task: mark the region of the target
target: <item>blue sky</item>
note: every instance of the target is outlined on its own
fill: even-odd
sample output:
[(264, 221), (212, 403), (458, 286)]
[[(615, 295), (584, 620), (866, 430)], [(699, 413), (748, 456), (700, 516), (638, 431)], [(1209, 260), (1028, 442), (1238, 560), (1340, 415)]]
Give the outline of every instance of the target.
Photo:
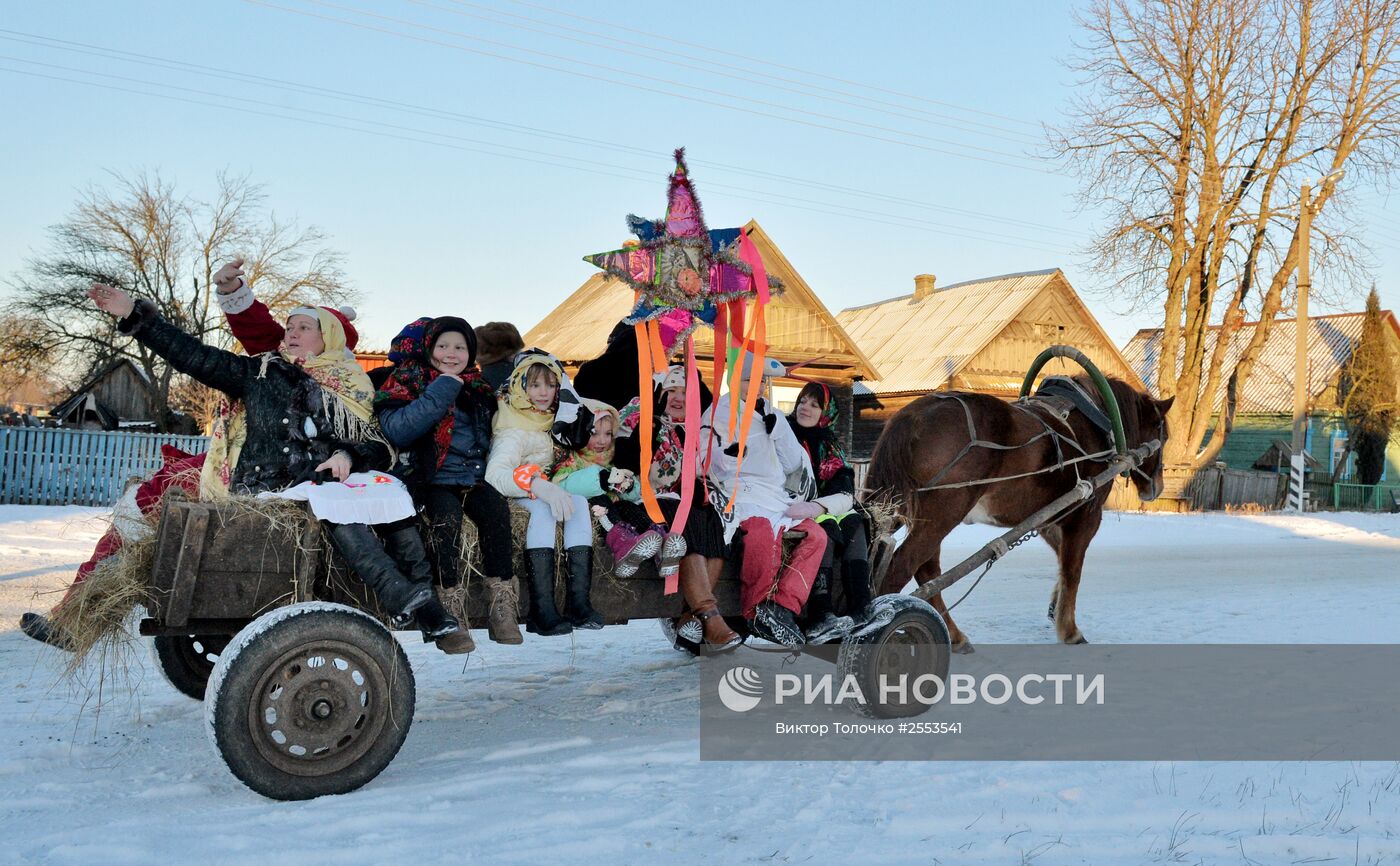
[[(942, 284), (1015, 271), (1062, 267), (1120, 346), (1136, 328), (1160, 325), (1156, 311), (1129, 314), (1126, 302), (1105, 296), (1080, 252), (1094, 225), (1093, 215), (1076, 213), (1074, 180), (1038, 158), (1041, 121), (1056, 122), (1073, 91), (1074, 75), (1062, 65), (1076, 35), (1070, 6), (1056, 2), (933, 3), (699, 5), (549, 0), (306, 0), (86, 3), (10, 4), (0, 22), (0, 107), (7, 122), (1, 139), (0, 278), (14, 274), (71, 207), (77, 190), (115, 170), (157, 169), (187, 192), (207, 196), (219, 169), (248, 174), (265, 185), (273, 209), (328, 231), (363, 299), (359, 324), (368, 344), (383, 345), (402, 323), (420, 315), (459, 314), (476, 323), (505, 318), (527, 329), (595, 271), (580, 256), (617, 246), (625, 237), (624, 214), (661, 215), (672, 148), (685, 145), (709, 224), (716, 229), (756, 217), (832, 310), (910, 292), (914, 273), (933, 272)], [(1385, 306), (1400, 307), (1394, 276), (1400, 266), (1400, 202), (1363, 190), (1362, 235), (1376, 252), (1375, 273)], [(289, 88), (289, 82), (375, 99), (367, 104)], [(179, 66), (276, 80), (280, 86), (206, 75)], [(146, 63), (123, 62), (85, 45), (143, 55)]]

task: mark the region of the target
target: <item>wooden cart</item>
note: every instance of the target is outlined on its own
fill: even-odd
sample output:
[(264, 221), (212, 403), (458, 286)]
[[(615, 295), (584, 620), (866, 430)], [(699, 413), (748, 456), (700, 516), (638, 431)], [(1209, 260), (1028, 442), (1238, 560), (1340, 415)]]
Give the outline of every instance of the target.
[[(234, 775), (258, 793), (277, 799), (294, 800), (350, 791), (370, 781), (390, 763), (408, 734), (416, 702), (414, 676), (403, 649), (386, 626), (387, 619), (360, 582), (352, 578), (311, 515), (277, 522), (247, 509), (222, 509), (206, 503), (170, 501), (160, 521), (142, 634), (154, 636), (156, 655), (166, 677), (181, 693), (203, 700), (212, 741)], [(861, 679), (873, 691), (878, 675), (902, 672), (947, 674), (949, 640), (942, 620), (925, 601), (896, 594), (876, 599), (871, 617), (839, 644), (806, 648)], [(680, 594), (665, 595), (663, 581), (649, 563), (627, 580), (610, 575), (607, 562), (599, 562), (592, 595), (593, 605), (610, 625), (651, 617), (665, 624), (682, 610)], [(485, 628), (488, 604), (480, 579), (470, 582), (463, 611), (474, 627)], [(727, 572), (715, 592), (722, 611), (739, 610), (739, 581)], [(927, 708), (915, 705), (876, 708), (883, 715), (913, 715)]]

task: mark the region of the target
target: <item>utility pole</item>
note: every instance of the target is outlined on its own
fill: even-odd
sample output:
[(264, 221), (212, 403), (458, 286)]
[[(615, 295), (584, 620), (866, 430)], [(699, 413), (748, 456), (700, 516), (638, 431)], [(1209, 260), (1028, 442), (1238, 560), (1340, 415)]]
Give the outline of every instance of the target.
[(1299, 223), (1299, 262), (1297, 274), (1297, 292), (1295, 334), (1295, 378), (1290, 476), (1288, 490), (1287, 509), (1301, 513), (1306, 510), (1307, 496), (1305, 488), (1306, 468), (1306, 436), (1308, 424), (1309, 374), (1309, 336), (1308, 303), (1311, 283), (1310, 268), (1310, 241), (1313, 210), (1311, 200), (1313, 182), (1326, 186), (1341, 179), (1345, 172), (1339, 168), (1317, 181), (1303, 184), (1301, 189)]
[(1290, 475), (1288, 489), (1288, 510), (1303, 513), (1306, 509), (1307, 496), (1305, 491), (1306, 461), (1305, 449), (1306, 441), (1309, 365), (1308, 360), (1308, 298), (1310, 291), (1310, 242), (1312, 209), (1311, 204), (1311, 183), (1305, 183), (1301, 190), (1299, 225), (1300, 238), (1295, 329), (1295, 377)]

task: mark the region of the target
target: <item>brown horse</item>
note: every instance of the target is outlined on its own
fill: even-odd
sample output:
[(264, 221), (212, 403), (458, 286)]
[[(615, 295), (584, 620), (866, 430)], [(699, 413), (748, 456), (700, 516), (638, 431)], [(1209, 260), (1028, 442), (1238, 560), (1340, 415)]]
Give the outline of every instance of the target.
[[(899, 592), (912, 575), (921, 586), (941, 574), (940, 551), (942, 540), (960, 523), (982, 523), (1002, 527), (1014, 526), (1074, 487), (1080, 478), (1089, 478), (1106, 467), (1113, 438), (1065, 400), (1012, 403), (990, 396), (959, 391), (926, 395), (901, 409), (887, 424), (875, 448), (866, 483), (869, 498), (894, 504), (909, 527), (909, 535), (891, 559), (881, 593)], [(1076, 597), (1086, 550), (1098, 529), (1110, 487), (1106, 484), (1087, 500), (1039, 532), (1057, 554), (1060, 574), (1049, 605), (1059, 640), (1070, 645), (1087, 642), (1075, 623)], [(1119, 380), (1108, 380), (1120, 408), (1127, 445), (1131, 450), (1155, 438), (1164, 444), (1168, 433), (1165, 417), (1173, 399), (1155, 400)], [(1156, 498), (1163, 488), (1159, 449), (1131, 477), (1144, 502)], [(931, 600), (946, 621), (955, 651), (971, 652), (971, 644), (951, 619), (940, 593)], [(1096, 406), (1102, 400), (1087, 377), (1074, 378)]]

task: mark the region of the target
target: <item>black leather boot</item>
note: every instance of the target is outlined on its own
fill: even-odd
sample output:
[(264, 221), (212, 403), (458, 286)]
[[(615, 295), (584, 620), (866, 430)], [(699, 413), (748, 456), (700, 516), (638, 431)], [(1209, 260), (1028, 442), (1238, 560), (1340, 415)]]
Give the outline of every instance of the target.
[(872, 592), (870, 584), (870, 563), (863, 559), (853, 559), (843, 562), (843, 581), (847, 614), (858, 622), (863, 620), (872, 599)]
[(551, 548), (527, 549), (525, 553), (526, 581), (529, 593), (529, 607), (526, 619), (526, 631), (543, 636), (556, 636), (570, 633), (573, 627), (559, 616), (554, 599), (555, 569), (555, 551)]
[(830, 566), (823, 565), (818, 571), (813, 583), (807, 602), (805, 610), (804, 622), (808, 625), (818, 623), (833, 612), (831, 589), (832, 570)]
[(564, 618), (576, 629), (598, 630), (604, 627), (604, 620), (591, 606), (591, 592), (593, 571), (592, 548), (587, 546), (580, 546), (567, 549), (566, 553), (568, 560), (568, 580)]
[(366, 524), (328, 524), (333, 542), (349, 564), (354, 574), (371, 589), (382, 607), (390, 614), (392, 627), (400, 630), (412, 623), (417, 610), (435, 598), (430, 582), (413, 582), (400, 572), (394, 560), (386, 551), (383, 543)]
[[(382, 526), (380, 530), (383, 536), (385, 548), (393, 557), (400, 571), (414, 584), (432, 586), (433, 572), (426, 546), (415, 520), (410, 519)], [(417, 610), (416, 617), (417, 625), (423, 633), (425, 641), (435, 640), (460, 631), (460, 623), (443, 607), (435, 592), (433, 598)]]

